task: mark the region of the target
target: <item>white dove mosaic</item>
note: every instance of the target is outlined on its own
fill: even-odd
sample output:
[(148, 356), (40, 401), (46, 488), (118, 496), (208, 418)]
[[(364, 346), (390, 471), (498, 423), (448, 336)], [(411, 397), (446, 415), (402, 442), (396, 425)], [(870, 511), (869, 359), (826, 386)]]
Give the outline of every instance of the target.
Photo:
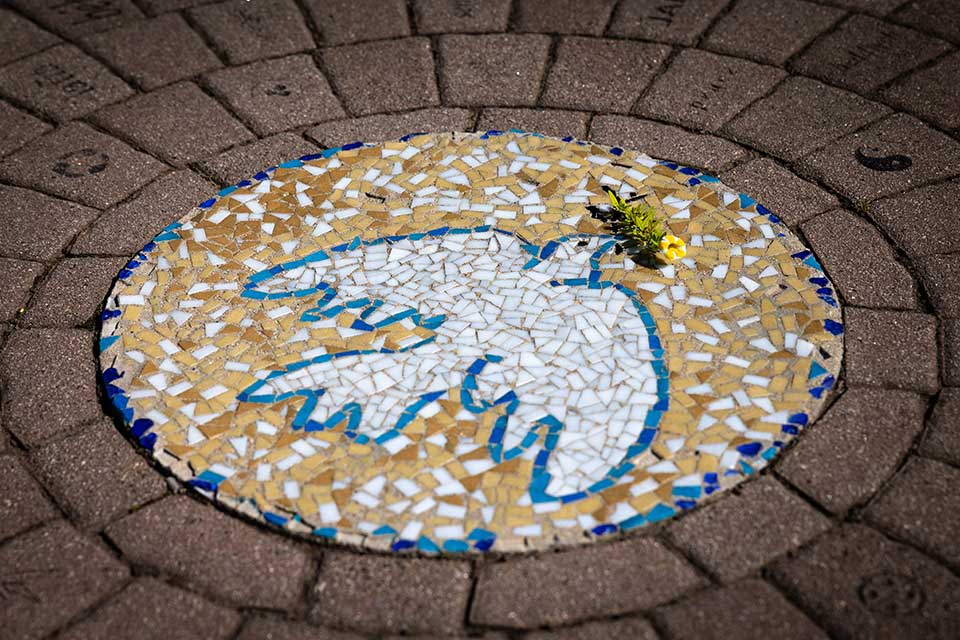
[[(816, 261), (772, 211), (695, 170), (620, 149), (517, 131), (416, 135), (381, 144), (355, 143), (273, 167), (205, 202), (154, 239), (121, 272), (102, 317), (100, 356), (106, 391), (135, 438), (180, 479), (240, 512), (295, 532), (376, 548), (427, 552), (506, 551), (581, 543), (666, 518), (754, 473), (815, 418), (840, 369), (843, 330), (834, 291)], [(671, 262), (641, 259), (607, 222), (612, 216), (607, 191), (652, 206), (669, 233), (686, 240), (686, 256)]]

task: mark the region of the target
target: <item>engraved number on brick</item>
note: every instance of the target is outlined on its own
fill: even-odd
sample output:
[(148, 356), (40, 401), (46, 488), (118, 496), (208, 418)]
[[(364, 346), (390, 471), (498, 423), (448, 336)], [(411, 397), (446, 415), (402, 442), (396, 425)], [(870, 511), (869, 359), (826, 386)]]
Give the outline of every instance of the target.
[(88, 147), (62, 155), (53, 166), (53, 171), (62, 176), (70, 178), (76, 178), (99, 173), (105, 170), (109, 163), (109, 155)]
[(906, 155), (899, 154), (885, 155), (873, 155), (880, 152), (879, 148), (858, 148), (855, 153), (855, 157), (860, 164), (869, 169), (877, 171), (900, 171), (908, 169), (912, 166), (912, 158)]
[(865, 578), (859, 587), (859, 596), (868, 609), (877, 614), (893, 617), (897, 617), (914, 612), (922, 607), (924, 596), (921, 587), (908, 577), (893, 573), (882, 573)]

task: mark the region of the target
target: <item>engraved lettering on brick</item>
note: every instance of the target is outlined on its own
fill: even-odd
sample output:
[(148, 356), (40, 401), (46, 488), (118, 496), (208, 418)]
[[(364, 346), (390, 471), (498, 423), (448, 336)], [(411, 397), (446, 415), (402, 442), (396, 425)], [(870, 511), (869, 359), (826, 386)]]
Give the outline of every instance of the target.
[(65, 177), (74, 178), (97, 174), (105, 170), (109, 163), (109, 155), (91, 148), (84, 148), (63, 155), (57, 160), (53, 167), (54, 172)]
[(55, 63), (47, 63), (38, 65), (33, 69), (34, 81), (38, 86), (47, 87), (57, 87), (65, 97), (75, 97), (95, 91), (95, 86), (86, 80), (77, 77), (74, 73)]
[(889, 44), (895, 38), (895, 34), (885, 31), (881, 31), (876, 41), (869, 43), (854, 44), (843, 46), (838, 53), (839, 58), (826, 64), (841, 72), (846, 72), (869, 59), (882, 58), (890, 53)]
[(672, 25), (674, 17), (683, 6), (687, 0), (666, 0), (659, 3), (653, 7), (651, 13), (647, 14), (646, 18), (653, 21), (659, 22), (666, 26)]
[(41, 576), (56, 573), (54, 570), (21, 570), (13, 574), (0, 575), (0, 603), (10, 603), (11, 605), (18, 600), (25, 600), (37, 603), (41, 601), (40, 597), (31, 587), (29, 583), (29, 579)]
[(718, 76), (706, 84), (700, 87), (698, 91), (700, 98), (690, 102), (690, 106), (701, 111), (705, 112), (710, 110), (710, 103), (717, 98), (721, 90), (725, 87), (727, 82), (734, 74), (734, 70), (728, 67), (724, 67)]
[(282, 83), (277, 83), (267, 88), (265, 91), (266, 94), (272, 96), (281, 96), (285, 97), (291, 95), (292, 91), (288, 86)]
[(874, 147), (858, 148), (855, 153), (856, 160), (863, 166), (869, 169), (877, 171), (902, 171), (912, 167), (912, 158), (906, 155), (898, 154), (882, 155), (882, 151)]
[(859, 598), (869, 610), (877, 614), (892, 617), (899, 617), (919, 610), (922, 606), (924, 601), (924, 594), (922, 588), (910, 578), (899, 574), (891, 573), (884, 573), (866, 577), (861, 583), (859, 590)]
[(122, 15), (122, 9), (116, 6), (112, 0), (67, 0), (51, 8), (59, 14), (69, 18), (74, 25), (83, 23)]
[(454, 5), (454, 13), (456, 17), (465, 18), (473, 17), (477, 14), (478, 4), (475, 0), (455, 0)]

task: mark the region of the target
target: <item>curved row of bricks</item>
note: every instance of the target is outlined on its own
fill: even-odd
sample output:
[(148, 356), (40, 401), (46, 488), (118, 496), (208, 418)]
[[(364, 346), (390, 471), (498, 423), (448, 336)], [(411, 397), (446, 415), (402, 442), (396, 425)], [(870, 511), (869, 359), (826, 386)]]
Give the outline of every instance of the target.
[[(104, 0), (117, 12), (71, 13), (77, 4), (12, 0), (0, 14), (0, 156), (0, 300), (2, 429), (0, 440), (0, 626), (19, 637), (119, 635), (138, 624), (169, 637), (313, 637), (320, 625), (330, 638), (391, 633), (538, 637), (547, 630), (564, 637), (704, 637), (704, 632), (753, 637), (878, 637), (909, 633), (946, 638), (958, 622), (960, 499), (960, 341), (960, 218), (955, 211), (960, 194), (960, 114), (947, 83), (960, 72), (960, 15), (929, 18), (943, 2), (786, 1), (773, 12), (757, 0), (586, 1), (557, 3), (445, 0), (325, 2), (282, 0), (212, 4), (189, 0)], [(356, 139), (381, 140), (416, 130), (472, 130), (510, 126), (622, 145), (704, 169), (776, 210), (818, 255), (845, 302), (846, 350), (843, 384), (827, 413), (761, 476), (684, 516), (626, 537), (557, 553), (469, 559), (392, 557), (297, 541), (222, 513), (153, 468), (106, 417), (97, 386), (93, 334), (98, 308), (118, 268), (156, 232), (214, 190), (291, 156)], [(30, 90), (36, 75), (72, 100)], [(848, 48), (850, 65), (828, 64)]]

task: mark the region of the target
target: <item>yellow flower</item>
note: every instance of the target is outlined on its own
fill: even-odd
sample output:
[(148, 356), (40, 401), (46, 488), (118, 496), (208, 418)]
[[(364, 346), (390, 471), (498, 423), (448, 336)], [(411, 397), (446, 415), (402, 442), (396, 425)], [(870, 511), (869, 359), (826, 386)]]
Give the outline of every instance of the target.
[(671, 235), (665, 235), (660, 242), (660, 249), (668, 260), (675, 260), (679, 258), (683, 258), (686, 254), (685, 242), (681, 238)]

